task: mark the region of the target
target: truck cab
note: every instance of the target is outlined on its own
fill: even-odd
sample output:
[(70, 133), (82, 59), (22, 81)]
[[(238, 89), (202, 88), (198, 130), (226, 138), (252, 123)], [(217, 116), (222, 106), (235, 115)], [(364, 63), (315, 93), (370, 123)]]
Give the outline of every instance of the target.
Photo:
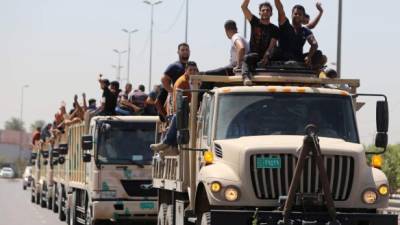
[(94, 224), (104, 221), (121, 221), (125, 220), (142, 221), (148, 221), (155, 220), (157, 213), (157, 191), (152, 189), (151, 172), (152, 153), (149, 148), (150, 144), (154, 142), (159, 117), (147, 116), (114, 116), (112, 117), (95, 117), (91, 119), (90, 125), (81, 124), (72, 126), (69, 130), (68, 149), (68, 200), (70, 224), (85, 223)]
[[(164, 225), (173, 220), (175, 224), (187, 224), (191, 222), (198, 224), (277, 224), (282, 220), (283, 210), (290, 189), (306, 135), (306, 127), (311, 124), (315, 126), (318, 143), (337, 217), (338, 222), (346, 221), (350, 224), (362, 224), (366, 221), (370, 224), (397, 224), (395, 216), (377, 214), (378, 209), (387, 207), (389, 199), (388, 190), (389, 184), (384, 172), (368, 165), (365, 147), (360, 143), (356, 118), (356, 112), (362, 104), (357, 102), (359, 80), (323, 79), (300, 74), (288, 75), (267, 72), (258, 74), (254, 77), (253, 86), (242, 86), (242, 77), (192, 76), (192, 101), (189, 105), (186, 99), (178, 95), (177, 111), (178, 139), (180, 152), (178, 156), (165, 157), (165, 162), (154, 161), (153, 183), (160, 191), (159, 224)], [(324, 224), (329, 222), (321, 175), (312, 154), (304, 158), (304, 165), (295, 194), (294, 206), (290, 218), (294, 221), (318, 221), (314, 224)], [(385, 148), (387, 144), (387, 101), (384, 95), (369, 95), (381, 97), (385, 100), (377, 102), (378, 133), (376, 140), (376, 147)], [(217, 87), (210, 90), (198, 90), (200, 83), (211, 82)], [(197, 101), (199, 92), (204, 92), (201, 104)], [(175, 171), (172, 176), (168, 176), (170, 171)]]

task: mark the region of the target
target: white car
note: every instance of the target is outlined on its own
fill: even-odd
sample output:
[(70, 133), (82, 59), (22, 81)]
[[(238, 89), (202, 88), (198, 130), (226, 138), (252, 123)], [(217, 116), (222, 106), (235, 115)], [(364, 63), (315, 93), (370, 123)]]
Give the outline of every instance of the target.
[(9, 178), (14, 178), (15, 174), (13, 169), (9, 167), (3, 167), (0, 171), (0, 177)]

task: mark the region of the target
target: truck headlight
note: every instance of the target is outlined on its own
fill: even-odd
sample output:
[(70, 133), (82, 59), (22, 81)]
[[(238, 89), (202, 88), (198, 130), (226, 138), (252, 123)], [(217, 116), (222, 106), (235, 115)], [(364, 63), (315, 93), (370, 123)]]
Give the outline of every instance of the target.
[(230, 202), (236, 201), (239, 197), (239, 190), (235, 187), (234, 187), (231, 186), (226, 188), (224, 193), (225, 197), (225, 199), (228, 201), (232, 201)]
[(377, 195), (376, 191), (375, 191), (371, 189), (367, 190), (363, 192), (362, 198), (364, 202), (364, 203), (368, 204), (372, 204), (376, 203), (377, 199)]

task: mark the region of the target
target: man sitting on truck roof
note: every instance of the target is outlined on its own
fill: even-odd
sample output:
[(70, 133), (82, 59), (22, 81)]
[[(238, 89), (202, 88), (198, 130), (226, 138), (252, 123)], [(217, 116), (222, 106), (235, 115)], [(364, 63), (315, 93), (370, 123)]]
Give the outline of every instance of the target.
[(279, 36), (279, 31), (278, 27), (271, 23), (270, 20), (273, 10), (272, 5), (268, 2), (261, 3), (259, 6), (259, 12), (260, 18), (254, 15), (248, 8), (250, 0), (244, 0), (241, 6), (244, 15), (246, 19), (250, 22), (251, 26), (250, 51), (258, 54), (258, 61), (261, 66), (266, 66), (270, 59), (272, 55), (273, 49), (276, 47)]
[(231, 40), (232, 45), (230, 51), (230, 62), (228, 66), (223, 67), (205, 72), (205, 74), (210, 75), (223, 75), (230, 76), (234, 75), (234, 71), (242, 68), (242, 64), (244, 60), (245, 55), (248, 53), (250, 48), (248, 43), (238, 32), (236, 22), (232, 20), (229, 20), (225, 22), (224, 26), (227, 37)]
[(164, 119), (166, 115), (164, 108), (165, 103), (168, 96), (168, 93), (172, 93), (173, 87), (176, 81), (181, 75), (185, 73), (186, 64), (189, 60), (190, 56), (190, 46), (186, 43), (182, 43), (178, 45), (178, 52), (179, 60), (174, 63), (170, 64), (164, 73), (163, 77), (161, 79), (162, 84), (163, 88), (162, 88), (160, 93), (157, 97), (157, 100), (155, 104), (161, 119)]
[[(287, 61), (294, 60), (300, 62), (304, 62), (305, 64), (313, 69), (318, 70), (323, 67), (327, 60), (325, 56), (318, 49), (318, 43), (313, 34), (308, 28), (302, 26), (306, 12), (304, 7), (300, 5), (295, 5), (292, 10), (292, 24), (290, 24), (289, 20), (286, 16), (283, 6), (280, 0), (275, 0), (275, 4), (278, 10), (279, 26), (280, 35), (279, 36), (279, 46), (274, 53), (274, 57), (278, 58), (280, 60)], [(306, 40), (307, 40), (311, 47), (308, 53), (304, 54), (303, 50)]]
[[(161, 143), (156, 144), (152, 144), (150, 147), (153, 151), (158, 152), (163, 152), (164, 156), (165, 154), (172, 155), (177, 154), (176, 148), (177, 144), (177, 135), (176, 118), (176, 114), (174, 114), (171, 119), (170, 125), (168, 130), (165, 135)], [(190, 76), (198, 73), (197, 63), (189, 61), (186, 67), (185, 74), (180, 77), (176, 82), (173, 89), (174, 97), (174, 112), (176, 112), (176, 94), (177, 90), (191, 90), (190, 81)], [(192, 94), (188, 91), (182, 93), (190, 99)]]

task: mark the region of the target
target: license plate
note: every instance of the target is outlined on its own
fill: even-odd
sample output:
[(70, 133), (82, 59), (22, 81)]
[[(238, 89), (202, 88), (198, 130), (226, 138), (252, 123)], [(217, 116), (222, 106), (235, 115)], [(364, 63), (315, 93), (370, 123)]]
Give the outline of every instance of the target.
[(155, 207), (154, 203), (152, 202), (141, 202), (140, 204), (140, 208), (143, 209), (154, 209)]
[(277, 157), (258, 157), (256, 161), (256, 165), (257, 169), (280, 169), (281, 167), (281, 158)]

